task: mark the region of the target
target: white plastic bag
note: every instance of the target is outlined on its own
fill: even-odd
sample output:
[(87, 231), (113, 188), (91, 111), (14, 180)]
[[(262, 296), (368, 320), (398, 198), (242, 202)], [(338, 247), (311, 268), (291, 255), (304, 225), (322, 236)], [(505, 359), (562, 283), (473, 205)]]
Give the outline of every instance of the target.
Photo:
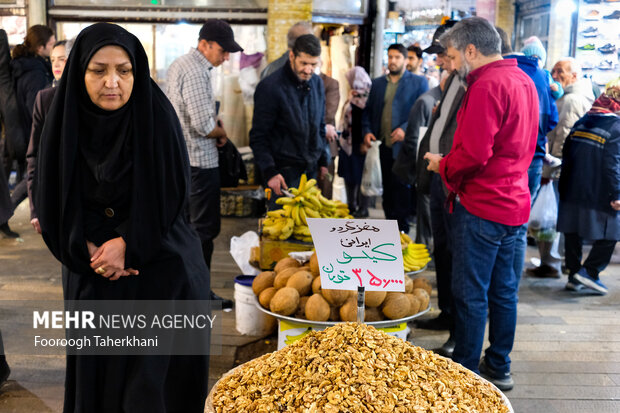
[(259, 246), (259, 237), (257, 233), (252, 231), (248, 231), (239, 237), (231, 237), (230, 246), (230, 253), (233, 258), (240, 269), (242, 275), (257, 275), (260, 271), (252, 266), (249, 262), (251, 253), (251, 248)]
[(531, 235), (536, 239), (540, 241), (553, 241), (557, 235), (556, 228), (558, 213), (558, 205), (555, 192), (552, 183), (550, 182), (541, 187), (540, 191), (531, 211), (529, 223), (529, 230)]
[(364, 196), (381, 196), (383, 192), (380, 156), (379, 147), (381, 144), (380, 140), (371, 142), (371, 146), (366, 155), (363, 171), (361, 185), (361, 191)]

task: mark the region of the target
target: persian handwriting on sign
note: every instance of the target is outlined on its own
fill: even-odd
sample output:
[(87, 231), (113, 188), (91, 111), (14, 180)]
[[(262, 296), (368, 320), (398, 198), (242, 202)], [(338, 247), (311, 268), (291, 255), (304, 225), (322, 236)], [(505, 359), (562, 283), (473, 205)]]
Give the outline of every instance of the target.
[(335, 232), (342, 233), (349, 232), (352, 234), (356, 234), (365, 231), (378, 232), (381, 230), (375, 226), (371, 226), (366, 223), (362, 226), (355, 224), (350, 221), (347, 221), (344, 226), (334, 227), (331, 228), (330, 232)]
[(330, 267), (325, 267), (325, 266), (322, 268), (324, 272), (328, 274), (328, 278), (333, 282), (337, 284), (350, 280), (350, 277), (345, 274), (345, 271), (341, 270), (340, 269), (338, 274), (333, 274), (334, 270), (333, 264), (332, 266), (330, 263)]
[(371, 240), (370, 238), (366, 241), (361, 241), (361, 243), (357, 236), (355, 239), (340, 239), (340, 245), (346, 248), (355, 247), (362, 247), (369, 248), (371, 244)]
[(380, 251), (381, 248), (385, 246), (394, 246), (394, 243), (385, 243), (379, 245), (375, 247), (370, 251), (374, 253), (371, 257), (366, 251), (361, 251), (362, 255), (358, 256), (351, 256), (345, 251), (342, 252), (343, 258), (343, 262), (339, 259), (336, 261), (340, 264), (346, 264), (350, 263), (353, 259), (366, 259), (370, 260), (374, 263), (377, 263), (379, 261), (393, 261), (398, 260), (396, 256)]

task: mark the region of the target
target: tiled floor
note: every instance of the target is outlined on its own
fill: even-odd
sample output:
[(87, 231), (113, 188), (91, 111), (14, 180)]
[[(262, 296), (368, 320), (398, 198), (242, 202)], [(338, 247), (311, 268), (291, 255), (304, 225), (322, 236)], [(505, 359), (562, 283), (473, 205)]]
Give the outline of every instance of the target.
[[(520, 289), (519, 317), (515, 345), (512, 353), (515, 388), (507, 394), (516, 412), (539, 413), (567, 412), (620, 413), (620, 255), (618, 253), (602, 278), (611, 291), (606, 297), (586, 296), (563, 291), (565, 280), (539, 280), (523, 277)], [(27, 216), (26, 204), (22, 204), (10, 225), (22, 235), (23, 241), (0, 240), (0, 300), (35, 299), (58, 299), (62, 297), (60, 282), (60, 267), (49, 253), (40, 239), (30, 228)], [(11, 355), (11, 343), (7, 342), (7, 357), (13, 370), (10, 381), (2, 387), (0, 394), (0, 413), (61, 412), (64, 380), (64, 356), (16, 357)], [(210, 377), (212, 382), (234, 365), (254, 355), (269, 351), (274, 347), (273, 340), (260, 340), (256, 337), (241, 336), (234, 331), (234, 312), (222, 314), (224, 326), (222, 355), (212, 358)], [(256, 219), (223, 219), (222, 233), (217, 240), (212, 281), (213, 289), (226, 298), (233, 298), (233, 279), (239, 272), (229, 253), (230, 237), (256, 228)], [(447, 339), (447, 333), (414, 330), (411, 337), (415, 344), (428, 348), (438, 347)], [(10, 333), (10, 326), (2, 326), (2, 312), (0, 308), (0, 326), (5, 336)], [(423, 276), (434, 282), (434, 274), (428, 270)], [(373, 210), (373, 216), (381, 217), (381, 211)], [(535, 248), (530, 248), (527, 254), (535, 254)]]

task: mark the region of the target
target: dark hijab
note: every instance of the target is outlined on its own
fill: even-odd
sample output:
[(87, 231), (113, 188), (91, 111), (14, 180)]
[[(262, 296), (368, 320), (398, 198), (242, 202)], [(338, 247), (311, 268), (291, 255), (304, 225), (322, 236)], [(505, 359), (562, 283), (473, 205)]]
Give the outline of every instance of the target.
[[(182, 131), (174, 109), (159, 87), (150, 79), (147, 55), (136, 37), (116, 24), (99, 23), (88, 27), (78, 35), (61, 79), (42, 133), (33, 192), (44, 239), (52, 253), (65, 265), (75, 272), (91, 273), (84, 227), (82, 185), (79, 166), (83, 161), (99, 183), (112, 185), (120, 180), (131, 180), (127, 197), (130, 204), (125, 241), (127, 245), (125, 265), (138, 270), (155, 257), (161, 248), (162, 242), (174, 221), (182, 212), (188, 192), (189, 166)], [(133, 66), (134, 83), (131, 97), (123, 107), (114, 111), (106, 111), (93, 104), (86, 91), (84, 77), (89, 61), (98, 50), (107, 45), (121, 46), (127, 53)]]

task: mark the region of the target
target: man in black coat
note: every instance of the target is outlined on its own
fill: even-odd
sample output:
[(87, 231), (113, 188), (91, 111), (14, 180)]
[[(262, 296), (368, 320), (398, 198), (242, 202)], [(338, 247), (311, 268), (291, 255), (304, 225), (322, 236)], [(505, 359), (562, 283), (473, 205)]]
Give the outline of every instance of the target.
[(324, 116), (325, 110), (325, 96), (322, 80), (313, 72), (319, 63), (321, 49), (319, 41), (315, 36), (309, 34), (298, 37), (289, 55), (289, 62), (259, 83), (254, 96), (254, 112), (252, 128), (250, 132), (250, 145), (253, 151), (256, 163), (261, 171), (264, 182), (278, 196), (282, 195), (281, 188), (286, 189), (290, 186), (297, 186), (303, 172), (310, 178), (323, 177), (327, 171), (327, 159)]

